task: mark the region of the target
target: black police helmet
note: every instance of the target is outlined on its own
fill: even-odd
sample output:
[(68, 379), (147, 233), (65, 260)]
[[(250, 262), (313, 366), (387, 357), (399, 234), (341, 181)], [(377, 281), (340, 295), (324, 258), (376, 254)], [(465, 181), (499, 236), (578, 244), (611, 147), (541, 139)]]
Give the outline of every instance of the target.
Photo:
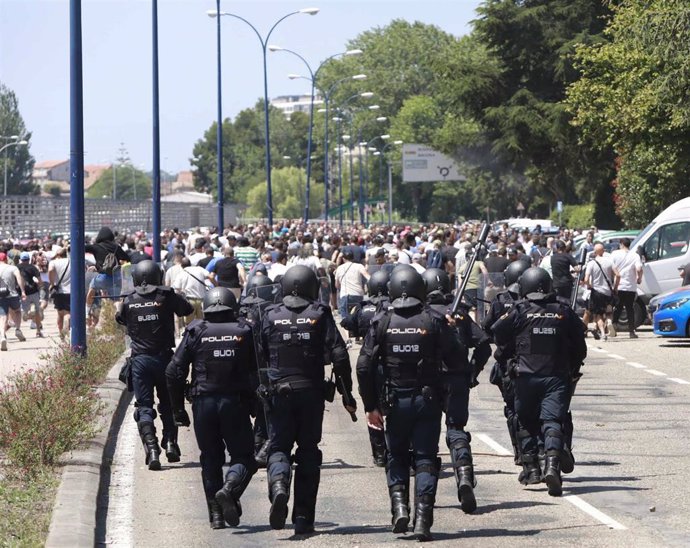
[(538, 267), (530, 267), (521, 275), (518, 281), (519, 293), (521, 297), (526, 297), (535, 294), (549, 294), (552, 290), (552, 279), (546, 270)]
[(203, 301), (203, 307), (202, 309), (205, 317), (210, 314), (234, 312), (237, 306), (236, 298), (230, 289), (223, 287), (215, 287), (205, 293)]
[(389, 293), (392, 303), (395, 308), (407, 308), (421, 304), (425, 301), (426, 295), (426, 286), (423, 278), (413, 267), (407, 268), (398, 268), (394, 269), (391, 275), (389, 285)]
[(281, 285), (284, 304), (290, 307), (301, 307), (306, 306), (318, 298), (319, 284), (316, 274), (309, 268), (303, 265), (295, 265), (288, 269), (281, 280)]
[(143, 260), (133, 266), (132, 271), (132, 279), (134, 287), (138, 287), (143, 285), (156, 286), (162, 284), (162, 273), (158, 264), (151, 260)]
[(450, 293), (450, 279), (448, 275), (444, 270), (437, 268), (429, 268), (422, 273), (422, 277), (426, 284), (426, 290), (427, 294), (436, 291), (441, 291), (444, 295)]
[(508, 265), (504, 271), (504, 278), (506, 287), (509, 287), (517, 282), (521, 275), (529, 268), (529, 264), (526, 262), (521, 260), (517, 260), (512, 262)]
[(388, 286), (389, 276), (387, 271), (383, 270), (379, 270), (371, 275), (367, 283), (368, 292), (370, 296), (383, 296), (388, 295)]
[(247, 291), (248, 291), (256, 287), (260, 287), (270, 285), (273, 283), (269, 277), (264, 275), (256, 275), (255, 273), (246, 285)]

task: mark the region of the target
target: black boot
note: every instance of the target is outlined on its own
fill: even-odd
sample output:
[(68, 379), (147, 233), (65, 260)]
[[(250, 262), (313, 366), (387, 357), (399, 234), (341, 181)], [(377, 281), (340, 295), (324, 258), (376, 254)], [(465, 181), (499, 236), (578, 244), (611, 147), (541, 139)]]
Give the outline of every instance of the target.
[(145, 462), (148, 466), (149, 470), (160, 470), (161, 466), (160, 459), (161, 448), (159, 447), (154, 424), (150, 422), (138, 423), (139, 432), (145, 451)]
[(272, 529), (279, 530), (284, 528), (288, 510), (287, 505), (289, 498), (289, 484), (286, 480), (281, 478), (269, 485), (271, 505), (269, 517), (269, 521)]
[(402, 485), (395, 485), (389, 488), (389, 492), (391, 501), (392, 523), (392, 533), (407, 533), (410, 516), (409, 518), (409, 493), (407, 487)]
[(217, 501), (214, 499), (208, 499), (207, 502), (209, 517), (210, 527), (213, 529), (222, 529), (226, 527), (225, 522), (221, 508)]
[(522, 454), (522, 460), (523, 470), (520, 475), (519, 478), (520, 483), (524, 485), (533, 485), (541, 483), (541, 470), (539, 464), (538, 455), (534, 454)]
[(474, 488), (476, 485), (476, 481), (474, 475), (473, 464), (468, 464), (459, 466), (456, 471), (456, 477), (458, 489), (458, 498), (461, 504), (461, 508), (463, 512), (468, 514), (474, 512), (477, 507), (476, 499), (474, 493)]
[(313, 517), (309, 516), (307, 512), (302, 511), (299, 509), (295, 509), (294, 514), (293, 520), (294, 524), (294, 531), (295, 535), (308, 535), (314, 533), (314, 521)]
[(384, 433), (381, 431), (369, 428), (369, 435), (374, 465), (378, 467), (385, 467), (387, 462), (387, 451)]
[(513, 449), (514, 457), (514, 465), (520, 465), (521, 463), (519, 446), (518, 435), (517, 433), (519, 428), (517, 422), (517, 417), (507, 418), (507, 424), (510, 438)]
[(180, 461), (181, 453), (179, 446), (175, 441), (163, 440), (163, 447), (168, 462), (175, 463)]
[(423, 542), (432, 540), (432, 537), (430, 529), (433, 524), (433, 513), (434, 497), (430, 495), (423, 495), (417, 498), (415, 508), (415, 513), (414, 534), (418, 541)]
[(544, 473), (544, 480), (548, 487), (548, 493), (552, 496), (562, 496), (562, 484), (560, 472), (560, 459), (558, 453), (549, 451), (546, 455)]
[(234, 492), (236, 488), (235, 483), (231, 480), (227, 480), (222, 487), (215, 495), (215, 500), (221, 507), (224, 520), (232, 527), (237, 527), (239, 524), (242, 511), (240, 503)]
[(560, 455), (561, 472), (566, 473), (573, 473), (575, 464), (575, 459), (571, 449), (566, 445), (564, 445), (563, 450)]

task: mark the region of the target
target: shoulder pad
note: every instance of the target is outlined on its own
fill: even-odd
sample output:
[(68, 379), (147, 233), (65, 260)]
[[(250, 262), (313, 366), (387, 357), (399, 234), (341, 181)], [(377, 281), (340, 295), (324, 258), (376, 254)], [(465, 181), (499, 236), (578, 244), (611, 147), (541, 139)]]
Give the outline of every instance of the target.
[(269, 312), (279, 309), (279, 308), (285, 306), (281, 303), (274, 303), (269, 305), (264, 308), (264, 312), (268, 313)]
[(185, 332), (189, 333), (191, 336), (195, 335), (198, 331), (206, 325), (206, 320), (195, 319), (185, 328)]
[(120, 295), (120, 297), (125, 298), (129, 297), (135, 294), (136, 292), (133, 290), (128, 290), (130, 291), (122, 292)]

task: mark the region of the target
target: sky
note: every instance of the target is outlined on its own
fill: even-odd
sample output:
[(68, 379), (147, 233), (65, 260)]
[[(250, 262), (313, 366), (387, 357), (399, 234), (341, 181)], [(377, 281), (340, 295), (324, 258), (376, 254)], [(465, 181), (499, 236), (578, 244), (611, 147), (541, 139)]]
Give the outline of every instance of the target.
[[(82, 0), (85, 163), (109, 163), (118, 157), (122, 142), (134, 165), (150, 170), (152, 163), (151, 0)], [(37, 161), (69, 158), (69, 0), (0, 0), (0, 81), (16, 93), (27, 129), (32, 132), (31, 151)], [(161, 168), (170, 172), (188, 169), (193, 145), (217, 117), (216, 23), (205, 12), (217, 8), (214, 0), (158, 0), (161, 152)], [(302, 14), (289, 17), (274, 30), (269, 43), (298, 51), (314, 68), (326, 57), (346, 50), (346, 42), (369, 28), (383, 27), (396, 18), (433, 24), (458, 37), (469, 32), (480, 0), (272, 0), (221, 1), (221, 10), (243, 16), (265, 35), (275, 21), (287, 13), (309, 7), (321, 8), (316, 16)], [(231, 118), (263, 96), (262, 54), (259, 40), (250, 28), (240, 21), (226, 16), (222, 20), (222, 84), (223, 116)], [(285, 53), (268, 53), (268, 97), (308, 93), (308, 81), (287, 79), (287, 74), (305, 72), (298, 59)]]

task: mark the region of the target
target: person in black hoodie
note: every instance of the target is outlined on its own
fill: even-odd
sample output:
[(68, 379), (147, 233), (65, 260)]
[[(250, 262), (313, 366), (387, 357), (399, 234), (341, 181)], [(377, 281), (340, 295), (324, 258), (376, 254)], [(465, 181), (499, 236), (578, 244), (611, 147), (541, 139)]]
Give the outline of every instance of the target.
[(119, 295), (121, 291), (121, 280), (119, 276), (119, 267), (122, 262), (129, 262), (129, 257), (125, 251), (115, 242), (115, 236), (112, 230), (108, 227), (102, 227), (99, 231), (94, 244), (85, 246), (85, 252), (90, 253), (94, 256), (96, 263), (96, 268), (99, 273), (94, 279), (89, 290), (89, 294), (95, 293), (95, 291), (105, 291), (110, 296)]

